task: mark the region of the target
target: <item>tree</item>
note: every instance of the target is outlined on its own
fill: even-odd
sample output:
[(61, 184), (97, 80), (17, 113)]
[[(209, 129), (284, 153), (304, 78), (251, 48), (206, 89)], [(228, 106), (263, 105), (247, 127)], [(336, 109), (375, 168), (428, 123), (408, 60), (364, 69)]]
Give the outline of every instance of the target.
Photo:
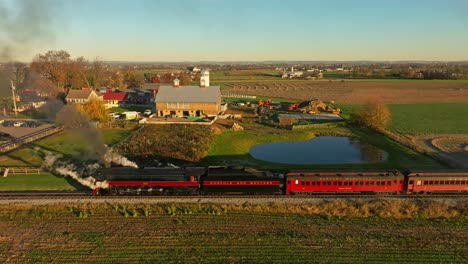
[(174, 76), (170, 73), (165, 73), (162, 77), (162, 78), (161, 82), (164, 83), (172, 83), (174, 79)]
[(185, 86), (189, 85), (192, 80), (190, 74), (182, 73), (178, 76), (178, 77), (181, 86)]
[(67, 82), (69, 87), (76, 88), (80, 88), (84, 86), (88, 87), (92, 87), (88, 73), (88, 71), (87, 67), (89, 63), (87, 60), (82, 57), (80, 57), (74, 60), (70, 60), (70, 62), (68, 70), (68, 78)]
[(390, 112), (387, 106), (382, 101), (378, 100), (372, 100), (357, 108), (352, 111), (350, 115), (350, 120), (355, 123), (367, 127), (377, 130), (383, 130), (386, 128), (391, 116)]
[(63, 90), (65, 86), (67, 80), (69, 68), (71, 60), (70, 54), (65, 51), (61, 50), (59, 51), (49, 51), (44, 54), (38, 54), (33, 60), (30, 67), (31, 69), (45, 78), (48, 79), (58, 87)]
[(108, 77), (109, 74), (107, 72), (104, 68), (103, 61), (98, 58), (96, 58), (91, 65), (91, 66), (89, 70), (89, 74), (91, 81), (91, 86), (97, 89), (98, 88), (102, 87)]
[(75, 106), (76, 109), (80, 112), (84, 114), (91, 120), (96, 121), (105, 122), (109, 120), (109, 112), (105, 107), (104, 103), (102, 100), (96, 99), (93, 98), (83, 105), (77, 104)]

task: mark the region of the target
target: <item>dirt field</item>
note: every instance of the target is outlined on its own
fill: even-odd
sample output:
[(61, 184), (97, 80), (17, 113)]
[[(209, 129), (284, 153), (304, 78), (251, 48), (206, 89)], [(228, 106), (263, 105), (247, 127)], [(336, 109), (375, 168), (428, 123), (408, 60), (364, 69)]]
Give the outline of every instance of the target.
[(338, 103), (359, 103), (370, 99), (377, 98), (389, 103), (428, 102), (445, 102), (468, 101), (468, 82), (446, 81), (348, 81), (327, 81), (302, 81), (280, 82), (263, 82), (233, 83), (225, 85), (225, 89), (230, 92), (251, 95), (293, 99), (304, 100), (309, 100), (313, 98), (319, 98), (325, 101), (334, 101)]

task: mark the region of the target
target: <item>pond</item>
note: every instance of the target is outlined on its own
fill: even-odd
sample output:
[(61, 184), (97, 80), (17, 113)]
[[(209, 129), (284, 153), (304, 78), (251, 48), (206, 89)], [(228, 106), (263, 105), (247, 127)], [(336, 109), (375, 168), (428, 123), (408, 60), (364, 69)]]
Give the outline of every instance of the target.
[(279, 142), (255, 145), (250, 150), (251, 156), (257, 159), (276, 163), (297, 164), (346, 164), (369, 163), (381, 162), (387, 159), (388, 155), (386, 152), (371, 145), (361, 142), (355, 138), (345, 137), (339, 137), (323, 136), (304, 141), (284, 142)]

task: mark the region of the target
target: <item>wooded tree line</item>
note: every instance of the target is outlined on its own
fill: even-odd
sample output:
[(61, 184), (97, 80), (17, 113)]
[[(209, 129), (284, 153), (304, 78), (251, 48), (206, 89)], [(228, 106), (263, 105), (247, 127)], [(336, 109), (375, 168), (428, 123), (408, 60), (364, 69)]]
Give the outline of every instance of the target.
[[(29, 66), (23, 63), (12, 63), (3, 65), (0, 70), (1, 79), (5, 81), (13, 80), (17, 88), (28, 88), (36, 91), (43, 95), (49, 96), (53, 96), (68, 89), (79, 89), (83, 87), (88, 87), (96, 89), (103, 87), (123, 88), (130, 87), (140, 87), (145, 81), (143, 75), (137, 72), (133, 67), (129, 66), (119, 67), (106, 65), (98, 57), (93, 61), (89, 61), (82, 57), (73, 58), (67, 51), (59, 50), (61, 51), (49, 51), (43, 54), (36, 55)], [(1, 86), (10, 86), (6, 83)]]
[(93, 61), (89, 61), (82, 57), (72, 58), (68, 52), (62, 50), (60, 51), (49, 51), (44, 54), (38, 54), (33, 60), (30, 66), (30, 70), (51, 82), (60, 89), (71, 88), (91, 87), (96, 89), (102, 87), (113, 87), (117, 88), (134, 87), (140, 87), (144, 82), (144, 78), (140, 75), (131, 67), (124, 67), (120, 69), (113, 68), (104, 64), (98, 57)]
[[(188, 73), (184, 73), (174, 74), (170, 73), (158, 74), (145, 73), (144, 76), (145, 76), (145, 80), (151, 83), (158, 83), (171, 84), (175, 78), (179, 78), (179, 84), (183, 86), (189, 85), (192, 80), (192, 76)], [(195, 75), (195, 80), (199, 80), (200, 79), (200, 75), (199, 73)]]

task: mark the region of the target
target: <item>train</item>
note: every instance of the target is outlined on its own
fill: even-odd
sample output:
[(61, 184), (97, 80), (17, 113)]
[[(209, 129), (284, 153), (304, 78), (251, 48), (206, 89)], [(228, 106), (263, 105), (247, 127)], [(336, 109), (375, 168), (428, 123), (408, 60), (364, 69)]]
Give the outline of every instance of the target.
[(455, 193), (466, 194), (468, 190), (468, 171), (459, 170), (409, 171), (402, 172), (398, 170), (380, 169), (314, 169), (290, 170), (282, 173), (274, 171), (258, 170), (253, 168), (238, 166), (212, 166), (210, 167), (153, 167), (141, 168), (123, 167), (105, 168), (98, 170), (94, 176), (97, 181), (106, 182), (106, 188), (99, 188), (92, 190), (95, 195), (217, 195), (233, 195), (237, 194), (252, 195), (260, 194), (267, 195), (334, 194), (391, 194), (398, 195), (448, 193)]

